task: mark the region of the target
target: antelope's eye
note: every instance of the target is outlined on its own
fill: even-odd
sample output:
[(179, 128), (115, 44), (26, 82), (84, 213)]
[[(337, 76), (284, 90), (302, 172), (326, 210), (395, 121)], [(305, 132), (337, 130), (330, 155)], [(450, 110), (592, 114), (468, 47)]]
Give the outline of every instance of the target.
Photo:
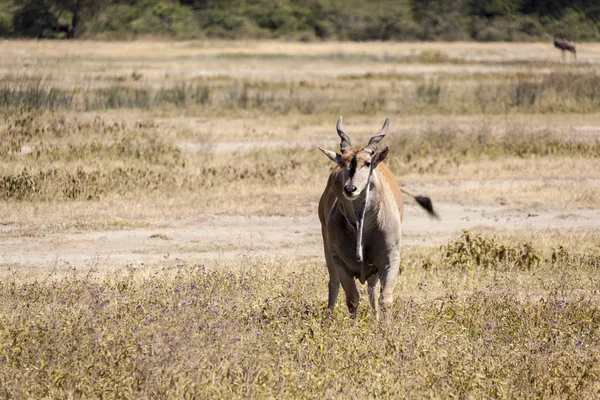
[(364, 165), (368, 167), (372, 166), (371, 165), (371, 162), (365, 162), (365, 164)]

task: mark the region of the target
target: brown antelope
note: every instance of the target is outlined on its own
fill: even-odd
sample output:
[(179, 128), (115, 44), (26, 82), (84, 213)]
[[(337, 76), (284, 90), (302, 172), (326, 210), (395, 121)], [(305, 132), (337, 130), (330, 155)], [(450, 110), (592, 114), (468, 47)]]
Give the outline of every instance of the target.
[(341, 115), (337, 123), (337, 132), (341, 139), (340, 154), (318, 147), (331, 160), (337, 164), (332, 170), (326, 187), (320, 199), (318, 211), (321, 224), (325, 256), (330, 279), (329, 284), (328, 309), (333, 310), (339, 292), (340, 282), (346, 295), (346, 303), (352, 316), (356, 316), (359, 303), (359, 293), (356, 285), (355, 277), (363, 284), (368, 281), (368, 291), (370, 303), (376, 316), (378, 315), (380, 290), (383, 292), (383, 304), (386, 308), (392, 304), (394, 288), (399, 274), (401, 235), (401, 226), (404, 208), (403, 193), (413, 198), (433, 216), (437, 217), (429, 198), (412, 195), (400, 188), (391, 171), (384, 162), (389, 150), (387, 146), (378, 152), (378, 144), (387, 133), (389, 122), (387, 118), (380, 132), (371, 138), (367, 146), (359, 150), (352, 150), (349, 136), (343, 131)]
[(574, 43), (563, 38), (555, 38), (554, 41), (554, 47), (561, 50), (562, 56), (563, 61), (565, 61), (565, 51), (567, 51), (571, 52), (575, 60), (577, 59), (576, 54), (576, 48)]

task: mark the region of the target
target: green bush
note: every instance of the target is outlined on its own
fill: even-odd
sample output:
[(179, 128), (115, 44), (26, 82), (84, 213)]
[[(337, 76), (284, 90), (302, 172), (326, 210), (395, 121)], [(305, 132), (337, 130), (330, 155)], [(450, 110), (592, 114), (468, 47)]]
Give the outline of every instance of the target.
[[(81, 23), (85, 30), (77, 29), (77, 35), (124, 38), (142, 35), (160, 35), (178, 38), (218, 37), (223, 38), (276, 38), (281, 37), (309, 41), (315, 38), (362, 41), (369, 40), (450, 40), (509, 41), (548, 40), (550, 36), (559, 35), (575, 40), (600, 40), (600, 7), (584, 0), (568, 3), (547, 3), (541, 8), (537, 2), (487, 0), (479, 2), (464, 0), (451, 2), (440, 0), (405, 0), (394, 2), (379, 0), (367, 2), (353, 0), (341, 2), (334, 0), (258, 0), (245, 1), (229, 0), (218, 1), (202, 0), (114, 0), (110, 2), (87, 0)], [(64, 37), (72, 22), (72, 3), (55, 0), (17, 2), (8, 0), (0, 4), (0, 36), (17, 35), (31, 37)]]
[(13, 16), (15, 12), (16, 8), (15, 4), (9, 0), (4, 0), (0, 5), (0, 37), (6, 37), (12, 35), (13, 31)]
[(503, 41), (526, 41), (539, 40), (544, 37), (545, 33), (544, 29), (538, 20), (527, 16), (513, 16), (509, 17), (499, 17), (491, 19), (483, 18), (474, 18), (472, 21), (472, 30), (471, 35), (475, 40), (484, 42)]
[(594, 22), (586, 17), (585, 13), (576, 11), (572, 9), (568, 9), (562, 18), (558, 19), (546, 18), (542, 19), (542, 23), (549, 34), (569, 38), (573, 40), (588, 41), (593, 41), (600, 40), (600, 26), (598, 21)]

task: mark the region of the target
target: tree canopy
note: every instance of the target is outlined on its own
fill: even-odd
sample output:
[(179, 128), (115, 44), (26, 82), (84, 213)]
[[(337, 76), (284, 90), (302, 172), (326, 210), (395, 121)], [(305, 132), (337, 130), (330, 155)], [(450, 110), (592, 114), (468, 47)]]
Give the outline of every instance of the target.
[(600, 40), (600, 3), (596, 0), (376, 0), (367, 2), (360, 0), (68, 0), (4, 0), (0, 6), (0, 36), (73, 39), (90, 37), (131, 38), (143, 35), (162, 35), (177, 38), (217, 37), (222, 38), (286, 38), (302, 40), (455, 40), (510, 41), (546, 40), (554, 36), (563, 36), (573, 40)]

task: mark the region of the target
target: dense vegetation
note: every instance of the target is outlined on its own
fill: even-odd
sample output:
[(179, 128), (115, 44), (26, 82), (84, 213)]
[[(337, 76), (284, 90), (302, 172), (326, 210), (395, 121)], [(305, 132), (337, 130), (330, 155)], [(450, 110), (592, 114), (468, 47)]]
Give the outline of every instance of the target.
[(5, 0), (0, 5), (0, 36), (9, 37), (72, 38), (131, 38), (141, 35), (155, 35), (182, 38), (216, 37), (223, 38), (285, 38), (303, 40), (448, 40), (515, 41), (546, 40), (555, 35), (585, 41), (600, 39), (600, 4), (593, 0), (459, 0), (450, 2), (443, 0), (378, 0), (366, 2), (358, 0), (345, 1), (329, 0), (45, 0)]

